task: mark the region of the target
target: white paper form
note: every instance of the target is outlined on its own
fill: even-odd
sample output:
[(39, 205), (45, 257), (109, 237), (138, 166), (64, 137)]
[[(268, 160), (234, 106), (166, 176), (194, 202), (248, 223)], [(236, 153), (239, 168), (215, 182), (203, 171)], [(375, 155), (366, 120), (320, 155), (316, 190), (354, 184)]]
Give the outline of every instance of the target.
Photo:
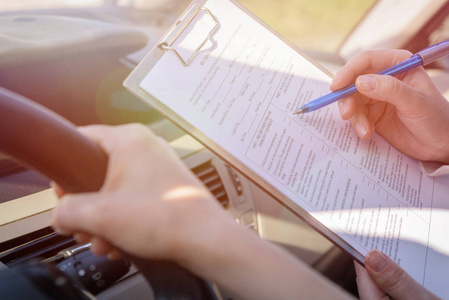
[[(316, 220), (340, 236), (362, 255), (375, 248), (384, 252), (397, 262), (418, 281), (442, 297), (449, 295), (449, 288), (437, 280), (449, 276), (449, 238), (440, 232), (449, 225), (448, 203), (449, 177), (431, 179), (422, 173), (419, 162), (402, 154), (376, 135), (369, 141), (359, 140), (348, 123), (341, 120), (335, 104), (306, 115), (292, 115), (301, 105), (328, 92), (330, 77), (227, 0), (207, 1), (205, 5), (219, 21), (219, 29), (188, 67), (183, 66), (173, 52), (166, 52), (141, 82), (140, 86), (286, 196), (311, 214)], [(206, 32), (212, 21), (208, 14), (199, 14), (190, 27), (186, 29), (176, 45), (182, 54), (188, 56), (197, 46), (196, 33)]]

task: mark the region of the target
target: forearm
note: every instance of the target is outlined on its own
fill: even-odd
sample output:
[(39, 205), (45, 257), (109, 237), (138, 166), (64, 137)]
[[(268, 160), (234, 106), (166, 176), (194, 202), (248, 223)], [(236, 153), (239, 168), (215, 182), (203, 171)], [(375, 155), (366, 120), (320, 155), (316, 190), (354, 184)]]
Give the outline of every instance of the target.
[(195, 257), (184, 263), (186, 267), (192, 270), (201, 276), (215, 282), (239, 299), (349, 299), (351, 296), (321, 276), (295, 257), (280, 247), (259, 238), (257, 234), (242, 227), (229, 218), (229, 220), (211, 223), (209, 229), (215, 233), (211, 238), (214, 242), (210, 241), (194, 253)]

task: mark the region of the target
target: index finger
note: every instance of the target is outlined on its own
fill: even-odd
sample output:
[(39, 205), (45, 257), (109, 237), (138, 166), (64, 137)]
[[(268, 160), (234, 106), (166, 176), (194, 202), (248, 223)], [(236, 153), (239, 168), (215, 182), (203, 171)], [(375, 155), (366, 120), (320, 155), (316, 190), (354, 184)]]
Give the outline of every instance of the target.
[(111, 154), (115, 146), (126, 143), (133, 139), (145, 137), (154, 139), (156, 137), (152, 131), (147, 127), (141, 124), (133, 123), (118, 126), (98, 125), (91, 125), (82, 127), (78, 127), (79, 132), (91, 139), (95, 141), (107, 154)]
[(93, 140), (98, 144), (101, 144), (101, 141), (105, 139), (105, 137), (110, 135), (113, 130), (111, 126), (106, 125), (102, 125), (94, 124), (96, 125), (81, 126), (77, 128), (80, 133), (89, 138)]
[(413, 55), (410, 52), (405, 50), (376, 50), (374, 51), (366, 51), (362, 52), (345, 64), (337, 73), (330, 87), (331, 90), (337, 90), (342, 88), (349, 84), (354, 83), (358, 76), (364, 74), (375, 74), (385, 69), (408, 59)]

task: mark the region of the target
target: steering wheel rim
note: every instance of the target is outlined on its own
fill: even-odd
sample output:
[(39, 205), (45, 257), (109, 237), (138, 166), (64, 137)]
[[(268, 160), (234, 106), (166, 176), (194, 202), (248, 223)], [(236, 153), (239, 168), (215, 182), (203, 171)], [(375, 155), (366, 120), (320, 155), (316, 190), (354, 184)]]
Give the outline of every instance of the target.
[[(58, 184), (65, 192), (73, 193), (98, 191), (103, 184), (107, 169), (108, 158), (102, 149), (94, 142), (79, 133), (74, 124), (42, 106), (16, 93), (0, 87), (0, 110), (2, 114), (0, 121), (0, 151), (15, 160), (41, 173)], [(208, 283), (172, 262), (162, 261), (152, 261), (128, 256), (152, 286), (156, 299), (217, 299), (216, 294)]]
[(101, 187), (105, 177), (107, 166), (107, 156), (97, 144), (81, 135), (76, 129), (75, 125), (44, 107), (4, 88), (0, 88), (0, 110), (2, 114), (0, 121), (0, 150), (12, 158), (39, 172), (58, 183), (66, 192), (71, 193), (98, 191)]

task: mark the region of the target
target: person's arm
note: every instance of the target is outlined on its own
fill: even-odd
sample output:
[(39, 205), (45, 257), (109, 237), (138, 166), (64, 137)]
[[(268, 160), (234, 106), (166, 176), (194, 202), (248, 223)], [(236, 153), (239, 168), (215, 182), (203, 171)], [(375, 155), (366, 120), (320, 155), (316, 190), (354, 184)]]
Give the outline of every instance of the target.
[(304, 263), (281, 248), (260, 238), (257, 234), (246, 229), (231, 220), (233, 224), (228, 224), (228, 228), (223, 228), (224, 222), (217, 223), (223, 232), (216, 235), (213, 240), (204, 241), (209, 247), (201, 247), (189, 262), (183, 265), (196, 272), (205, 278), (217, 283), (237, 299), (351, 299), (350, 295), (311, 269)]
[(92, 242), (92, 250), (98, 254), (108, 254), (112, 257), (119, 255), (117, 248), (140, 258), (173, 260), (199, 276), (215, 282), (240, 299), (348, 299), (349, 295), (316, 273), (285, 250), (259, 238), (257, 234), (236, 223), (202, 184), (179, 159), (166, 142), (155, 136), (144, 126), (128, 125), (118, 127), (92, 126), (81, 131), (98, 142), (108, 155), (109, 161), (105, 183), (99, 193), (71, 194), (62, 197), (54, 212), (54, 227), (62, 233), (75, 234), (79, 240)]
[(331, 90), (336, 90), (355, 81), (359, 93), (339, 101), (340, 114), (344, 120), (349, 120), (358, 134), (362, 139), (367, 139), (376, 131), (400, 151), (423, 161), (436, 161), (447, 164), (449, 163), (449, 113), (449, 103), (437, 89), (425, 71), (422, 67), (416, 68), (398, 76), (397, 78), (384, 75), (371, 75), (411, 57), (411, 53), (403, 50), (381, 50), (364, 52), (348, 62), (337, 74), (331, 86)]
[[(430, 173), (445, 164), (449, 164), (449, 107), (449, 103), (437, 89), (423, 68), (417, 68), (400, 75), (396, 78), (389, 76), (373, 74), (409, 58), (412, 53), (402, 50), (365, 51), (348, 62), (336, 75), (331, 86), (331, 90), (337, 90), (355, 81), (359, 93), (346, 98), (339, 102), (340, 113), (342, 118), (350, 121), (360, 138), (367, 139), (376, 131), (395, 147), (404, 153), (423, 161), (423, 168)], [(409, 276), (404, 270), (385, 255), (376, 250), (371, 250), (365, 260), (365, 269), (356, 263), (357, 279), (359, 291), (361, 299), (388, 299), (390, 295), (395, 299), (436, 299), (437, 297), (431, 293)], [(440, 172), (444, 172), (447, 167), (443, 167)]]

